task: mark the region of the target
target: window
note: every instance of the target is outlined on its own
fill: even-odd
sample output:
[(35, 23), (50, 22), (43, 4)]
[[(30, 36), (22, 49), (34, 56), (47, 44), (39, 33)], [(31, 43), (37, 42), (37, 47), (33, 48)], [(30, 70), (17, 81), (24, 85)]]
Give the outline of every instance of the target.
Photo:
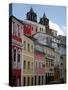
[(27, 80), (27, 84), (29, 87), (30, 81), (30, 77), (28, 77)]
[(16, 60), (16, 49), (14, 49), (14, 63)]
[(38, 79), (38, 83), (40, 86), (40, 79), (41, 79), (39, 75)]
[(20, 27), (17, 23), (18, 31), (18, 37), (20, 37)]
[(43, 33), (43, 29), (42, 27), (42, 31)]
[(61, 66), (63, 66), (63, 63), (61, 63)]
[(37, 29), (36, 27), (36, 31), (37, 33)]
[(37, 69), (37, 63), (36, 61), (36, 66), (35, 66)]
[(12, 83), (15, 87), (16, 85), (16, 78), (14, 74)]
[(24, 66), (23, 64), (25, 70), (26, 68), (26, 61), (24, 59)]
[(41, 27), (40, 30), (41, 32)]
[(16, 35), (15, 23), (14, 21), (13, 24), (13, 34)]
[(26, 41), (24, 41), (24, 51), (26, 48)]
[(28, 42), (27, 46), (29, 52), (30, 50), (30, 44)]
[(26, 83), (26, 77), (24, 77), (23, 80), (24, 82), (23, 84), (25, 87)]
[(43, 84), (44, 79), (42, 75), (42, 86)]
[(33, 45), (31, 45), (31, 52), (33, 52)]
[(31, 79), (31, 85), (33, 85), (33, 76)]
[(63, 56), (59, 57), (62, 59), (63, 59)]
[(32, 64), (31, 68), (33, 69), (33, 61)]
[(36, 82), (37, 78), (35, 75), (35, 86), (37, 83)]
[(28, 60), (28, 69), (30, 69), (30, 62)]
[(41, 63), (39, 61), (39, 68), (41, 68)]
[(20, 52), (18, 55), (18, 61), (20, 64)]
[(32, 30), (33, 32), (33, 28), (32, 26)]

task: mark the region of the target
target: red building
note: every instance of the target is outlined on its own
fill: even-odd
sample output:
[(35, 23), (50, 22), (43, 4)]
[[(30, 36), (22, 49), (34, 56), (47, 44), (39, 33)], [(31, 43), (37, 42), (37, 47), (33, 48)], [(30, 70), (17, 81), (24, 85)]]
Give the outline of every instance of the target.
[(24, 28), (23, 33), (26, 35), (31, 36), (32, 34), (32, 28), (30, 24), (24, 23)]
[(9, 64), (9, 82), (11, 83), (8, 83), (12, 86), (20, 86), (21, 84), (21, 68), (22, 54), (21, 56), (22, 52), (22, 36), (23, 32), (22, 34), (23, 30), (23, 26), (22, 22), (21, 22), (16, 18), (13, 16), (11, 18), (10, 16), (9, 23), (10, 21), (9, 26), (9, 41), (10, 39), (9, 44), (9, 53), (10, 51), (9, 56), (9, 61), (10, 59)]

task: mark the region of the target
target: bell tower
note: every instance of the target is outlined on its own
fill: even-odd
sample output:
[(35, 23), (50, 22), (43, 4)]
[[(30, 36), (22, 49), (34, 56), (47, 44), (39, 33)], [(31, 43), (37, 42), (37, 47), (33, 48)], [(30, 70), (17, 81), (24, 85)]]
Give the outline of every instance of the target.
[(45, 25), (47, 31), (49, 28), (49, 20), (46, 16), (44, 12), (42, 19), (41, 17), (40, 20), (40, 22), (39, 23), (43, 25)]
[(27, 12), (26, 19), (32, 21), (37, 22), (37, 16), (35, 12), (34, 13), (32, 6), (29, 12)]

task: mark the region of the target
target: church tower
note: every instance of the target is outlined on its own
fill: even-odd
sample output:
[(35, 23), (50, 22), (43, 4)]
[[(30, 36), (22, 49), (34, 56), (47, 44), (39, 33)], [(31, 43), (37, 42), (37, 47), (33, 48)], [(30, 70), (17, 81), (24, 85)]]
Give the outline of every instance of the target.
[(35, 12), (34, 13), (32, 6), (29, 12), (27, 12), (27, 17), (26, 15), (27, 20), (28, 20), (32, 21), (37, 22), (37, 16)]
[(40, 20), (40, 22), (39, 23), (43, 25), (45, 25), (47, 31), (48, 29), (49, 31), (49, 20), (46, 16), (44, 12), (42, 19), (41, 17)]

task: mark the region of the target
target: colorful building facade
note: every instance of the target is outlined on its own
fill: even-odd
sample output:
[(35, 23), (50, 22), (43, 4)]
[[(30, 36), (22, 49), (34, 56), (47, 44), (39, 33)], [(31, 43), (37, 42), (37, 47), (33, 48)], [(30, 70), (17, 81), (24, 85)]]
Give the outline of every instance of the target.
[(44, 85), (46, 83), (46, 79), (45, 68), (45, 56), (43, 46), (37, 42), (35, 42), (34, 56), (34, 69), (35, 81), (35, 85)]
[(24, 37), (23, 43), (23, 47), (24, 45), (23, 50), (23, 60), (22, 58), (23, 62), (23, 85), (25, 86), (29, 85), (33, 85), (33, 80), (32, 80), (34, 76), (34, 44), (32, 40), (24, 35), (23, 39)]
[[(11, 77), (9, 77), (10, 81), (10, 85), (13, 86), (25, 86), (36, 85), (40, 85), (49, 84), (53, 82), (51, 81), (57, 81), (59, 82), (62, 77), (64, 81), (65, 81), (66, 69), (65, 65), (64, 63), (63, 68), (61, 67), (62, 59), (63, 57), (63, 62), (66, 58), (66, 53), (64, 51), (66, 51), (66, 49), (65, 44), (63, 48), (63, 49), (64, 54), (60, 53), (62, 52), (62, 46), (63, 46), (60, 41), (60, 40), (57, 35), (57, 31), (53, 30), (54, 29), (49, 28), (49, 20), (46, 16), (45, 14), (41, 17), (39, 22), (37, 22), (37, 16), (35, 12), (34, 12), (32, 8), (30, 10), (26, 15), (27, 15), (26, 20), (22, 21), (13, 16), (11, 16), (9, 22), (10, 22), (9, 27), (9, 41), (10, 39), (9, 48), (9, 56), (10, 61), (9, 63), (10, 73), (9, 73)], [(63, 76), (60, 74), (64, 73)], [(61, 70), (62, 68), (64, 70)], [(62, 73), (60, 72), (63, 71)]]
[(21, 22), (17, 19), (14, 17), (10, 17), (9, 22), (10, 22), (9, 27), (10, 31), (9, 29), (9, 37), (10, 43), (9, 44), (10, 48), (9, 46), (9, 53), (10, 51), (9, 56), (10, 60), (11, 60), (9, 64), (9, 68), (11, 69), (11, 74), (9, 71), (10, 76), (9, 79), (11, 82), (10, 81), (11, 86), (21, 86), (21, 67), (22, 61), (21, 63), (22, 59), (22, 42), (23, 30), (23, 26)]

